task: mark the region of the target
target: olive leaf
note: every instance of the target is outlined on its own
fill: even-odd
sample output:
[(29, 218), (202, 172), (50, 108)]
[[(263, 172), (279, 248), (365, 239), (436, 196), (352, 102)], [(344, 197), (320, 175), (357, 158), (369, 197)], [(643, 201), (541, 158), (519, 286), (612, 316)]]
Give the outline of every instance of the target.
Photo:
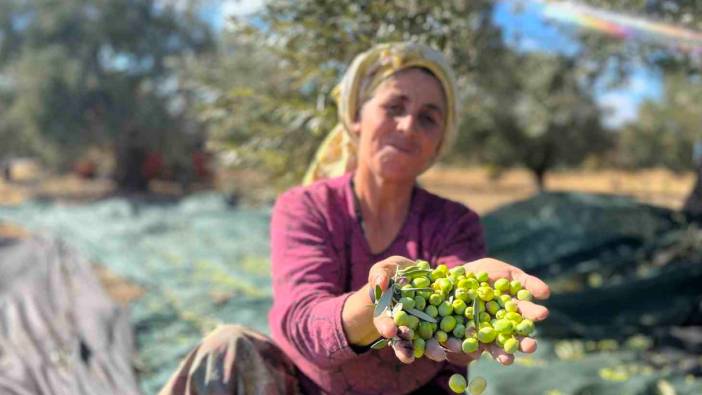
[(431, 270), (427, 269), (423, 269), (416, 267), (410, 267), (405, 269), (401, 269), (397, 271), (397, 274), (401, 276), (406, 276), (416, 274), (430, 274)]
[(389, 344), (389, 340), (384, 338), (381, 338), (370, 346), (371, 348), (375, 350), (379, 350), (384, 348)]
[(473, 321), (476, 329), (477, 331), (480, 327), (479, 312), (478, 302), (478, 298), (477, 296), (473, 296), (473, 304), (472, 302), (473, 308)]
[(376, 285), (375, 288), (375, 292), (374, 297), (375, 295), (374, 302), (380, 300), (382, 294), (382, 290), (380, 286), (378, 285)]
[(378, 302), (375, 307), (374, 312), (374, 317), (380, 316), (390, 305), (392, 301), (393, 291), (393, 287), (388, 287), (382, 294)]
[(435, 323), (438, 321), (437, 320), (424, 312), (417, 309), (412, 308), (406, 310), (409, 314), (413, 315), (425, 321), (432, 322), (430, 323)]

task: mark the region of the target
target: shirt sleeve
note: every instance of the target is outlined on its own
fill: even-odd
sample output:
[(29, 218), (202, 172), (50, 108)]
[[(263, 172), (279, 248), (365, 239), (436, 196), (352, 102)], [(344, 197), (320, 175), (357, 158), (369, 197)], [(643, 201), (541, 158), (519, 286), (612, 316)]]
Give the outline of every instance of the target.
[(279, 198), (273, 210), (271, 222), (271, 246), (273, 290), (273, 304), (269, 318), (272, 333), (278, 344), (292, 359), (302, 358), (322, 369), (330, 369), (357, 355), (349, 345), (343, 329), (341, 315), (344, 304), (350, 293), (344, 293), (345, 263), (342, 254), (336, 251), (332, 244), (332, 236), (324, 219), (307, 192), (302, 189), (295, 189), (284, 194)]
[(436, 262), (446, 264), (449, 268), (482, 258), (486, 256), (486, 248), (482, 225), (481, 225), (479, 216), (473, 211), (462, 205), (452, 202), (450, 207), (447, 211), (447, 218), (454, 218), (444, 222), (445, 226), (441, 234), (446, 236), (441, 238), (435, 251)]

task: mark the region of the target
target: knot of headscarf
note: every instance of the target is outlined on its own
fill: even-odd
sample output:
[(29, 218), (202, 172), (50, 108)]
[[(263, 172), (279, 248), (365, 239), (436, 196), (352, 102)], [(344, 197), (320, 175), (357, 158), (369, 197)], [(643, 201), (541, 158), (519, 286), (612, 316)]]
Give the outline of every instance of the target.
[(457, 132), (457, 110), (458, 104), (455, 81), (452, 70), (441, 53), (427, 46), (420, 44), (403, 42), (380, 44), (356, 56), (340, 82), (331, 93), (338, 107), (338, 123), (320, 145), (313, 161), (308, 168), (303, 181), (305, 185), (320, 179), (338, 176), (356, 168), (357, 135), (350, 132), (350, 127), (354, 121), (361, 105), (368, 100), (378, 86), (391, 75), (408, 68), (417, 67), (429, 70), (441, 83), (447, 104), (444, 135), (439, 151), (439, 156), (452, 146)]

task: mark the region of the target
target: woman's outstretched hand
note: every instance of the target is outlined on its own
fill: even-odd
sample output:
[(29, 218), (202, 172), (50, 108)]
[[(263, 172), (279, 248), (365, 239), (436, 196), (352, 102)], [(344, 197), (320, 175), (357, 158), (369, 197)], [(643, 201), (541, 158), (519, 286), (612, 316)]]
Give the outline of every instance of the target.
[[(528, 274), (516, 267), (499, 260), (491, 258), (484, 258), (464, 264), (466, 271), (475, 272), (487, 272), (491, 281), (501, 278), (519, 281), (536, 299), (543, 300), (550, 296), (550, 290), (547, 284), (538, 278)], [(495, 360), (504, 365), (512, 364), (515, 355), (507, 353), (501, 348), (494, 344), (489, 345), (481, 344), (478, 350), (469, 354), (462, 353), (460, 342), (449, 339), (446, 345), (447, 351), (445, 359), (455, 364), (464, 365), (477, 358), (485, 351), (489, 352)], [(533, 321), (540, 321), (545, 319), (549, 312), (547, 308), (533, 302), (520, 300), (518, 304), (518, 309), (523, 316)], [(536, 339), (529, 337), (518, 337), (520, 344), (519, 350), (525, 353), (532, 353), (536, 350), (537, 344)], [(427, 351), (431, 345), (427, 342)], [(437, 345), (431, 344), (433, 348)]]
[[(529, 275), (517, 267), (493, 258), (484, 258), (464, 264), (465, 269), (474, 273), (487, 272), (491, 281), (501, 278), (518, 281), (537, 299), (545, 299), (549, 297), (550, 291), (548, 285), (536, 277)], [(434, 338), (426, 341), (425, 356), (436, 361), (446, 360), (454, 364), (465, 365), (478, 358), (485, 351), (489, 352), (499, 363), (506, 365), (512, 364), (515, 355), (507, 353), (499, 346), (481, 344), (477, 351), (467, 354), (462, 351), (459, 339), (449, 338), (446, 344), (440, 345)], [(362, 338), (358, 338), (355, 344), (369, 344), (379, 336), (389, 339), (394, 339), (393, 348), (398, 359), (406, 364), (414, 361), (412, 342), (409, 337), (411, 331), (406, 327), (397, 327), (388, 310), (372, 319), (374, 330), (368, 331)], [(387, 289), (392, 278), (398, 269), (416, 264), (412, 260), (399, 256), (392, 256), (373, 265), (369, 271), (368, 284), (357, 294), (363, 294), (366, 301), (372, 303), (372, 295), (377, 285), (383, 292)], [(523, 316), (534, 321), (540, 321), (548, 317), (548, 309), (536, 303), (519, 300), (518, 309)], [(519, 337), (520, 345), (519, 350), (526, 353), (532, 353), (536, 350), (537, 344), (536, 340), (530, 337)]]

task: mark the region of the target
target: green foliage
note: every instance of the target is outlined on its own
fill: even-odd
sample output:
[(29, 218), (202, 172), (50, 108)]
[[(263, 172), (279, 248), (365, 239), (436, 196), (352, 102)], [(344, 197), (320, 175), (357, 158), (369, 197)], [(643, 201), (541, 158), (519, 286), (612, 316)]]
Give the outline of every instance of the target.
[(185, 1), (176, 6), (148, 0), (119, 1), (99, 0), (67, 0), (59, 2), (47, 0), (4, 0), (0, 6), (0, 133), (3, 139), (0, 155), (30, 154), (39, 156), (52, 165), (66, 165), (89, 146), (98, 145), (109, 147), (124, 141), (129, 130), (129, 139), (144, 147), (156, 147), (193, 131), (192, 125), (184, 121), (187, 115), (181, 102), (190, 100), (178, 77), (178, 58), (207, 50), (211, 40), (208, 26), (197, 16), (198, 1)]
[(699, 104), (702, 100), (702, 82), (699, 77), (689, 77), (683, 73), (668, 74), (665, 78), (665, 93), (663, 98), (659, 101), (648, 100), (641, 107), (638, 120), (626, 126), (622, 132), (620, 149), (621, 155), (621, 164), (633, 168), (662, 166), (678, 171), (695, 169), (693, 158), (693, 146), (696, 141), (702, 140), (702, 131), (700, 127), (702, 123), (702, 115), (699, 111)]
[(499, 169), (512, 166), (524, 166), (532, 171), (539, 186), (543, 186), (543, 177), (546, 171), (558, 166), (572, 166), (580, 164), (587, 156), (602, 152), (610, 147), (611, 137), (601, 126), (600, 112), (589, 89), (585, 86), (582, 74), (573, 60), (561, 56), (541, 54), (512, 54), (502, 66), (502, 79), (483, 83), (479, 90), (466, 103), (464, 124), (458, 143), (461, 155), (474, 156), (495, 166)]
[(312, 0), (291, 1), (273, 0), (252, 20), (234, 20), (225, 51), (228, 55), (217, 60), (215, 69), (221, 67), (231, 79), (222, 78), (206, 81), (205, 85), (215, 98), (203, 111), (212, 128), (212, 145), (222, 149), (232, 164), (240, 166), (258, 166), (282, 186), (299, 182), (317, 147), (336, 122), (336, 109), (330, 98), (330, 93), (355, 55), (380, 42), (411, 40), (431, 44), (447, 53), (464, 87), (485, 70), (492, 69), (503, 49), (499, 32), (491, 23), (492, 2), (460, 0), (445, 2), (393, 1), (389, 2)]

